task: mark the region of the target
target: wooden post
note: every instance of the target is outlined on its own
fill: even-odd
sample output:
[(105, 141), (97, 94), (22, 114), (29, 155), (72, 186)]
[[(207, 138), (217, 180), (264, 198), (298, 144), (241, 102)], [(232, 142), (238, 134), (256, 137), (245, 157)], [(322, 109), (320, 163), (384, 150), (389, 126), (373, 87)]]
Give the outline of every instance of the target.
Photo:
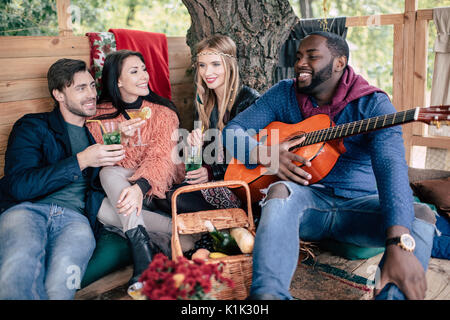
[(403, 105), (402, 96), (403, 98), (403, 57), (404, 51), (403, 44), (403, 40), (404, 32), (403, 34), (404, 27), (403, 23), (401, 24), (394, 24), (394, 30), (393, 39), (394, 37), (393, 46), (393, 93), (392, 91), (393, 99), (393, 104), (396, 109), (400, 111)]
[[(405, 17), (403, 33), (403, 47), (404, 51), (403, 60), (403, 86), (402, 105), (399, 109), (404, 110), (409, 109), (414, 107), (414, 71), (415, 39), (416, 11), (418, 4), (418, 0), (405, 0), (405, 11), (404, 13)], [(413, 129), (412, 124), (407, 124), (403, 126), (403, 135), (406, 153), (405, 155), (408, 165), (410, 164), (412, 140), (412, 131)]]
[(59, 35), (62, 36), (70, 36), (73, 34), (72, 27), (72, 21), (71, 14), (69, 11), (70, 4), (70, 0), (56, 0), (58, 23)]
[[(418, 19), (416, 20), (415, 41), (415, 48), (414, 79), (414, 107), (418, 106), (422, 107), (426, 106), (427, 100), (426, 102), (427, 75), (428, 41), (428, 20)], [(420, 123), (414, 123), (412, 134), (422, 136), (426, 134), (426, 128), (424, 124)]]

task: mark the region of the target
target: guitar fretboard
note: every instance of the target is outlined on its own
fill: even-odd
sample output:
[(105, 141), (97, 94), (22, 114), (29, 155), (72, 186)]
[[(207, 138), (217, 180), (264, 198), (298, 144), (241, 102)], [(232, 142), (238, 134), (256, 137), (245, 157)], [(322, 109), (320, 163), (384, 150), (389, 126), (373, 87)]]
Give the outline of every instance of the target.
[[(306, 133), (306, 139), (300, 144), (289, 149), (293, 149), (326, 141), (338, 139), (350, 136), (368, 132), (384, 128), (397, 125), (414, 121), (415, 117), (416, 109), (411, 109), (396, 113), (384, 115), (343, 124), (328, 128)], [(297, 136), (290, 139), (298, 138), (302, 136)]]

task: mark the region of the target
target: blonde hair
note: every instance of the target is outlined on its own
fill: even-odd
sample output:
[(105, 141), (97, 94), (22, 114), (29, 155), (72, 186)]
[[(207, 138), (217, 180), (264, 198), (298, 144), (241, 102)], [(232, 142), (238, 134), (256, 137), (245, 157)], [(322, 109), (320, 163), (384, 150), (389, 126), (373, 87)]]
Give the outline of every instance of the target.
[(195, 65), (196, 67), (195, 79), (196, 85), (196, 95), (195, 104), (201, 121), (205, 129), (208, 129), (210, 124), (209, 121), (211, 113), (217, 100), (214, 90), (208, 88), (206, 84), (201, 77), (198, 71), (198, 56), (204, 55), (206, 50), (212, 52), (209, 54), (216, 54), (220, 56), (225, 70), (224, 94), (222, 102), (218, 106), (218, 121), (217, 126), (220, 131), (224, 126), (224, 118), (226, 111), (231, 111), (236, 97), (238, 93), (240, 80), (239, 77), (239, 69), (236, 57), (236, 45), (234, 41), (227, 36), (221, 35), (216, 35), (203, 40), (196, 45), (196, 56), (197, 60)]

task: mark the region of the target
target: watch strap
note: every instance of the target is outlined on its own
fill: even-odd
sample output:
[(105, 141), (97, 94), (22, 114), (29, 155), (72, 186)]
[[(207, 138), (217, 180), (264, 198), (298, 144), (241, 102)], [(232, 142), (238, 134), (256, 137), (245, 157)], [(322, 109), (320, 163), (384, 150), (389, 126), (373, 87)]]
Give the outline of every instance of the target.
[(392, 237), (394, 238), (390, 238), (386, 240), (385, 244), (386, 248), (388, 245), (394, 245), (392, 244), (396, 245), (400, 243), (400, 237)]

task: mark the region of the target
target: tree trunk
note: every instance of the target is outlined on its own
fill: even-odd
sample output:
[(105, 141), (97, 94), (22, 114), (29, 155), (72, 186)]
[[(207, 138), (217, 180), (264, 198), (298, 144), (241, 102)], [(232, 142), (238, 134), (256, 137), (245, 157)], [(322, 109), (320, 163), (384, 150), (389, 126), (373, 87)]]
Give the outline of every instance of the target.
[(191, 26), (187, 33), (187, 43), (193, 55), (195, 46), (203, 38), (216, 34), (228, 35), (236, 42), (241, 79), (244, 84), (257, 90), (262, 93), (273, 85), (274, 71), (278, 61), (278, 51), (288, 37), (291, 30), (299, 21), (287, 0), (182, 0), (191, 17)]

